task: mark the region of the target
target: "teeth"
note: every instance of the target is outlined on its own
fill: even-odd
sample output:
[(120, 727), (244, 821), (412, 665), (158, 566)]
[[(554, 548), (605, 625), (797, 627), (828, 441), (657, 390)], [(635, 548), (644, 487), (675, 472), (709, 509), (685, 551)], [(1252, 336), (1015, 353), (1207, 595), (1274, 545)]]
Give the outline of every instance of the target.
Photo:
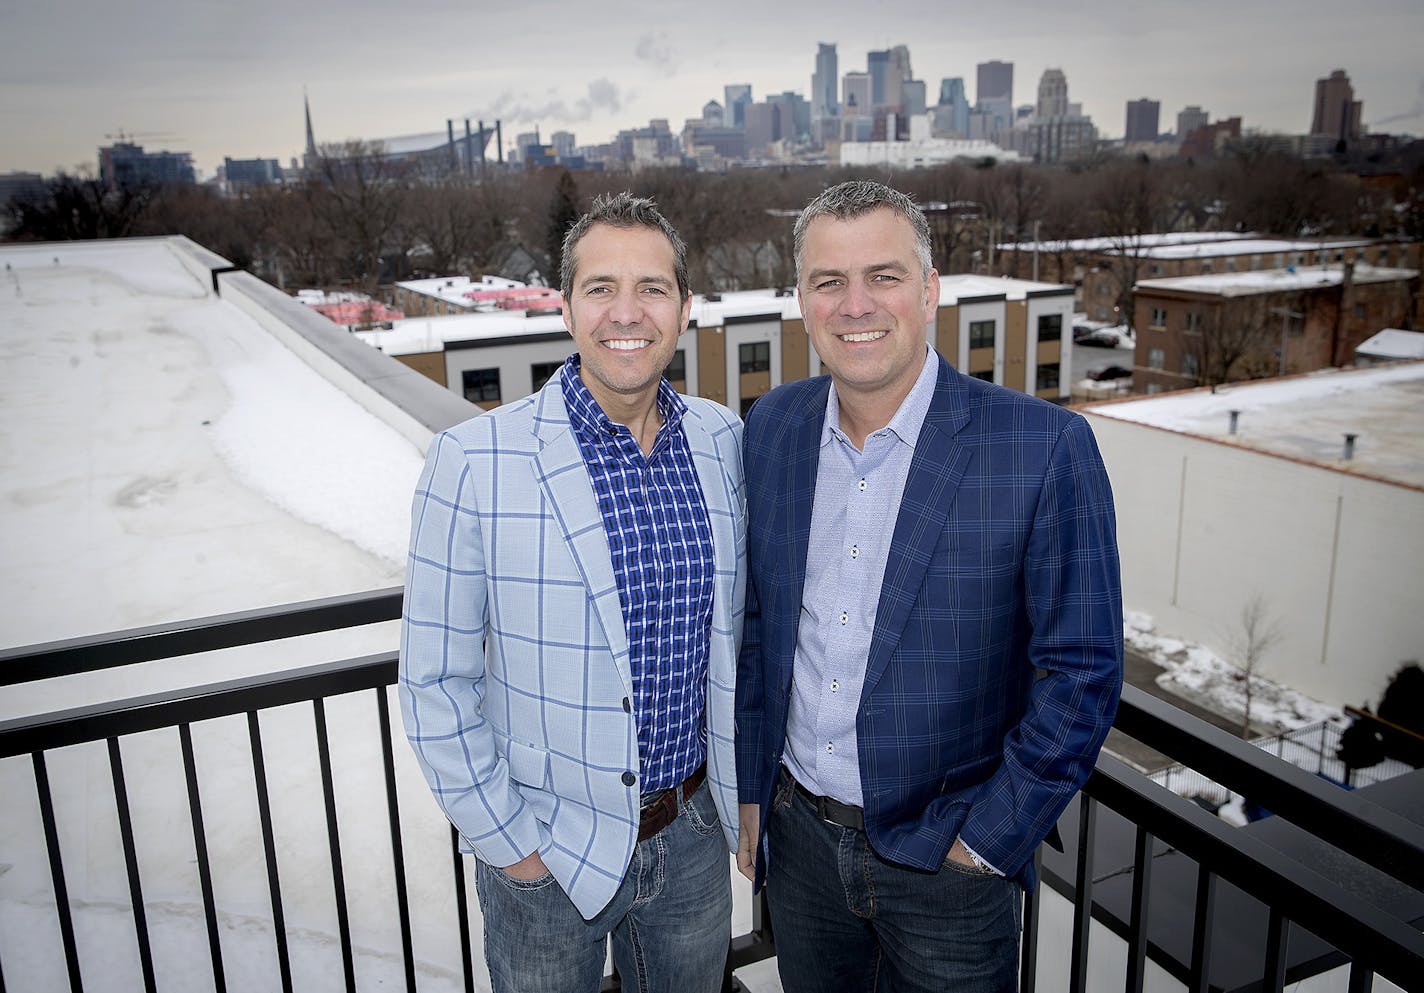
[(603, 342), (606, 347), (616, 350), (637, 350), (646, 347), (650, 342), (638, 339), (611, 339)]
[(888, 332), (882, 331), (872, 331), (860, 333), (842, 335), (843, 340), (849, 342), (865, 342), (877, 340), (885, 336)]

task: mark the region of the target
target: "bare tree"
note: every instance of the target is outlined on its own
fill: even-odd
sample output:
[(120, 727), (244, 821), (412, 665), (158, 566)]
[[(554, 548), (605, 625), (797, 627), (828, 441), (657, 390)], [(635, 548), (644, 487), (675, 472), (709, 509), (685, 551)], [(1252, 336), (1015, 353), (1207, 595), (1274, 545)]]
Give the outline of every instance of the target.
[(1253, 680), (1257, 678), (1260, 666), (1265, 656), (1283, 637), (1283, 631), (1279, 621), (1271, 615), (1267, 598), (1257, 591), (1242, 605), (1237, 624), (1228, 637), (1228, 646), (1241, 673), (1245, 698), (1240, 737), (1249, 739), (1251, 732), (1251, 718), (1254, 694)]

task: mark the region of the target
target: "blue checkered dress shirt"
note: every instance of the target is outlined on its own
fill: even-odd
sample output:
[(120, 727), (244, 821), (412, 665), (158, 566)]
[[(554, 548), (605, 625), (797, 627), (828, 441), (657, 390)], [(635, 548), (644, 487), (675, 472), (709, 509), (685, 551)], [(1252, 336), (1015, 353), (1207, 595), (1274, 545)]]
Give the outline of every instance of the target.
[(580, 378), (577, 353), (566, 362), (561, 375), (562, 392), (603, 519), (628, 637), (643, 794), (678, 785), (706, 760), (705, 696), (715, 563), (708, 512), (692, 455), (681, 425), (686, 405), (664, 378), (659, 384), (656, 403), (664, 421), (646, 458), (629, 428), (609, 420)]

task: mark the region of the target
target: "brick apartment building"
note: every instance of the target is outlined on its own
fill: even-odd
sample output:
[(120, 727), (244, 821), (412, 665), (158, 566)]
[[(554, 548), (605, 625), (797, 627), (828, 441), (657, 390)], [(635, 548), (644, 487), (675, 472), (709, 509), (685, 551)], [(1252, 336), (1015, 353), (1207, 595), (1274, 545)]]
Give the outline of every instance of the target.
[(1383, 328), (1404, 326), (1413, 313), (1421, 290), (1418, 268), (1389, 268), (1346, 261), (1341, 264), (1255, 271), (1223, 272), (1142, 280), (1135, 287), (1137, 342), (1134, 358), (1134, 382), (1138, 390), (1151, 393), (1217, 383), (1310, 371), (1349, 363), (1357, 346)]

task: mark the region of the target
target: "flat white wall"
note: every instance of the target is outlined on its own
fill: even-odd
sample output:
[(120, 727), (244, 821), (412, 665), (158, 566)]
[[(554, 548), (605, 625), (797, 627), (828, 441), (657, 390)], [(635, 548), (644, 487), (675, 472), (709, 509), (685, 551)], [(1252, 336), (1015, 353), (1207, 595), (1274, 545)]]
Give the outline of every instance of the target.
[(1424, 554), (1424, 491), (1370, 479), (1088, 412), (1107, 466), (1116, 500), (1125, 607), (1153, 615), (1159, 633), (1199, 642), (1228, 658), (1230, 641), (1240, 630), (1241, 608), (1256, 594), (1263, 596), (1269, 615), (1279, 622), (1284, 637), (1263, 657), (1260, 673), (1328, 703), (1377, 705), (1387, 682), (1402, 662), (1424, 658), (1424, 620), (1420, 584)]

